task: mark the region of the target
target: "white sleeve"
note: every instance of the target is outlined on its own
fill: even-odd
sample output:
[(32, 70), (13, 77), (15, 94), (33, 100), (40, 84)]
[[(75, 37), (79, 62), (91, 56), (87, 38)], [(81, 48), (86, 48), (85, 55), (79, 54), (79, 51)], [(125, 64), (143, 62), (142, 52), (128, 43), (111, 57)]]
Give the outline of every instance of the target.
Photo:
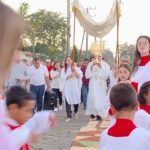
[(28, 73), (27, 73), (30, 79), (31, 74), (32, 66), (29, 66), (29, 68), (27, 70)]
[(52, 79), (58, 76), (59, 74), (60, 76), (60, 73), (56, 71), (52, 70), (50, 73), (50, 75)]
[(23, 145), (26, 143), (28, 143), (30, 141), (30, 137), (31, 129), (25, 126), (21, 126), (23, 127), (20, 127), (12, 131), (11, 131), (9, 136), (11, 137), (9, 138), (12, 138), (16, 144), (16, 145), (18, 148), (18, 149)]
[(77, 73), (78, 73), (80, 77), (78, 78), (82, 79), (83, 75), (83, 74), (80, 68), (76, 67)]
[(92, 75), (91, 66), (91, 62), (87, 67), (85, 74), (86, 79), (90, 79)]
[(44, 111), (40, 112), (35, 113), (35, 115), (28, 121), (24, 124), (26, 126), (30, 128), (39, 134), (40, 134), (46, 131), (50, 128), (50, 123), (51, 125), (49, 118), (52, 113), (51, 111)]
[(102, 68), (103, 72), (103, 76), (107, 79), (109, 76), (110, 78), (110, 72), (111, 74), (110, 67), (106, 62), (103, 62)]
[(107, 109), (107, 113), (110, 107), (110, 90), (111, 90), (110, 88), (105, 98), (105, 100), (104, 105), (106, 111)]
[(49, 73), (47, 67), (43, 65), (44, 73), (45, 77), (48, 77), (49, 75)]
[(66, 78), (65, 69), (63, 68), (61, 72), (61, 78), (63, 81), (67, 79)]
[(23, 74), (24, 80), (29, 80), (28, 68), (27, 67), (25, 64), (22, 64), (22, 68), (24, 69), (24, 73)]
[(60, 91), (63, 92), (65, 84), (66, 79), (66, 75), (64, 69), (64, 67), (61, 71), (60, 85)]
[(101, 68), (100, 69), (100, 75), (99, 73), (100, 78), (102, 78), (106, 80), (107, 78), (108, 80), (108, 71), (103, 67)]
[(146, 112), (145, 111), (140, 109), (141, 110), (136, 111), (134, 119), (134, 123), (135, 123), (137, 127), (141, 127), (150, 131), (150, 115)]
[(6, 126), (1, 124), (0, 127), (1, 138), (0, 139), (0, 149), (3, 150), (19, 150), (21, 146), (28, 142), (30, 140), (30, 136), (31, 130), (29, 128), (25, 127), (20, 127), (12, 131), (9, 130)]

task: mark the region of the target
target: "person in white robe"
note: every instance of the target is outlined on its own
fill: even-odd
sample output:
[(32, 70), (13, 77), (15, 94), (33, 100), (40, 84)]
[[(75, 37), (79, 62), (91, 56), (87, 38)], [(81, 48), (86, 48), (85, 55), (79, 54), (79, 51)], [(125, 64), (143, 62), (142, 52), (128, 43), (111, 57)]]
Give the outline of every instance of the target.
[(115, 123), (107, 129), (101, 134), (100, 141), (99, 150), (148, 150), (150, 149), (150, 145), (149, 141), (150, 137), (150, 132), (142, 128), (137, 127), (134, 123), (133, 121), (138, 105), (138, 104), (135, 91), (131, 85), (126, 83), (121, 83), (116, 85), (111, 89), (110, 96), (111, 107), (113, 112), (116, 119)]
[(67, 118), (66, 121), (68, 122), (70, 121), (72, 117), (72, 113), (71, 106), (72, 104), (74, 107), (74, 114), (75, 118), (78, 118), (78, 111), (79, 105), (81, 102), (81, 94), (82, 78), (82, 71), (76, 66), (74, 66), (73, 62), (70, 56), (67, 56), (65, 60), (65, 65), (63, 69), (62, 68), (61, 77), (61, 90), (63, 93), (65, 97), (66, 105)]
[(131, 76), (132, 85), (134, 86), (137, 92), (138, 92), (142, 84), (147, 81), (150, 81), (150, 74), (149, 76), (150, 70), (150, 37), (143, 35), (145, 36), (140, 36), (137, 40), (136, 45), (135, 58), (133, 66), (133, 72)]
[[(55, 123), (55, 115), (49, 111), (44, 111), (40, 113), (35, 113), (35, 114), (32, 118), (31, 116), (32, 114), (31, 113), (35, 106), (35, 100), (29, 98), (32, 98), (32, 96), (22, 88), (15, 86), (17, 87), (13, 87), (7, 92), (6, 96), (6, 100), (1, 101), (0, 105), (1, 115), (3, 114), (3, 126), (2, 126), (6, 133), (12, 137), (16, 147), (18, 147), (14, 150), (17, 150), (21, 148), (23, 148), (26, 150), (28, 150), (28, 145), (25, 143), (31, 142), (35, 135), (36, 136), (48, 130), (50, 126), (53, 127)], [(18, 99), (20, 96), (21, 94), (22, 98)], [(27, 96), (30, 100), (26, 100)], [(14, 96), (16, 100), (16, 101), (13, 100)], [(21, 105), (20, 107), (18, 104), (19, 101), (19, 104)], [(15, 108), (17, 105), (18, 107)], [(28, 118), (31, 117), (30, 119)], [(42, 123), (41, 121), (42, 119)], [(1, 145), (0, 147), (1, 149)]]
[(106, 80), (108, 79), (110, 72), (110, 68), (108, 64), (106, 62), (102, 61), (102, 55), (99, 55), (99, 60), (98, 64), (95, 60), (89, 63), (89, 64), (86, 71), (86, 78), (89, 79), (90, 79), (89, 86), (89, 90), (88, 94), (87, 103), (86, 113), (87, 115), (91, 115), (91, 118), (94, 119), (96, 115), (97, 116), (97, 120), (101, 120), (101, 117), (105, 117), (107, 114), (107, 113), (104, 107), (104, 103), (106, 95), (107, 86), (106, 84)]

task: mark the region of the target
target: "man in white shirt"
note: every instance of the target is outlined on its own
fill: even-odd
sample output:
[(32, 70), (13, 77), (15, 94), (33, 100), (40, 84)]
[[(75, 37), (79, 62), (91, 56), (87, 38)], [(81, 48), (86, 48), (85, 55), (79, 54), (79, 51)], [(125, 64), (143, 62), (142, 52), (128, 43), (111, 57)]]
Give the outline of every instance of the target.
[(42, 110), (42, 106), (43, 98), (45, 90), (45, 83), (47, 86), (47, 90), (51, 89), (50, 88), (49, 81), (49, 74), (47, 69), (46, 66), (45, 66), (40, 63), (40, 58), (36, 57), (34, 58), (33, 59), (33, 65), (29, 67), (30, 84), (30, 90), (35, 96), (37, 104), (37, 111), (41, 111)]

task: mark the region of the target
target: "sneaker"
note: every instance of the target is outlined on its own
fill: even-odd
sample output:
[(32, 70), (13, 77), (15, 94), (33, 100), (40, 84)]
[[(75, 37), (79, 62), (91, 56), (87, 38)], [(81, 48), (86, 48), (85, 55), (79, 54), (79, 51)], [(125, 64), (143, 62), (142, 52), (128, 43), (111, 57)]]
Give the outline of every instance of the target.
[(56, 108), (54, 108), (54, 111), (57, 112), (59, 110)]
[(102, 119), (98, 114), (96, 117), (97, 122), (98, 121), (102, 121)]
[(95, 119), (95, 115), (91, 114), (90, 118), (93, 119)]
[(59, 110), (63, 110), (63, 108), (61, 104), (59, 107)]
[(71, 118), (68, 118), (64, 121), (69, 122), (71, 121)]
[(91, 121), (95, 121), (96, 119), (95, 115), (91, 114), (90, 119)]

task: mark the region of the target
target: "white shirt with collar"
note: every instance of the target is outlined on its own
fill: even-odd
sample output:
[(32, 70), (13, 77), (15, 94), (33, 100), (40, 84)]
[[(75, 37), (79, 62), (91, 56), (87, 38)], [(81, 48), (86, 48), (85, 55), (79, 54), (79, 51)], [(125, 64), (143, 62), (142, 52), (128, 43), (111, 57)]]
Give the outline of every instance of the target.
[(48, 77), (49, 75), (48, 71), (46, 67), (47, 66), (45, 66), (41, 64), (40, 64), (39, 68), (35, 68), (35, 66), (33, 65), (29, 67), (29, 71), (30, 83), (31, 84), (36, 86), (45, 85), (45, 77)]

